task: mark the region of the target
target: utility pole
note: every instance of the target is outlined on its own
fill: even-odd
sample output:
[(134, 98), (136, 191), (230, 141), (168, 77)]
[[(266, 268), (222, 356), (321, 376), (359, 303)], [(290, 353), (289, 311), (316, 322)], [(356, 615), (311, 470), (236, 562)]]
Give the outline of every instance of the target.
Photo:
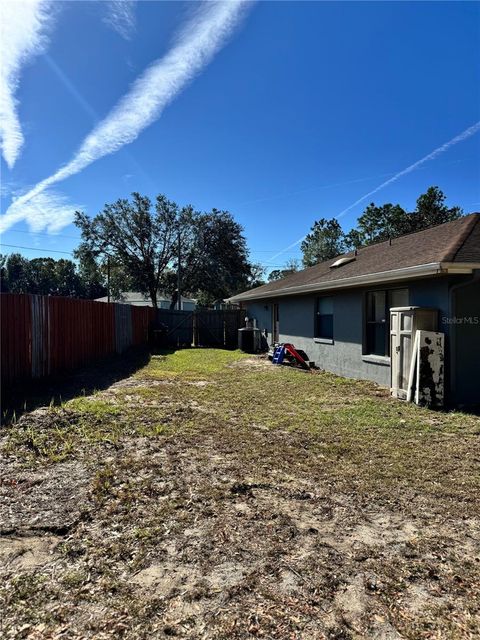
[(109, 304), (111, 300), (110, 291), (110, 267), (111, 269), (110, 262), (110, 256), (107, 256), (107, 295), (108, 297), (107, 300)]
[(177, 260), (178, 260), (177, 267), (177, 307), (179, 311), (182, 308), (181, 301), (181, 247), (180, 230), (178, 233), (178, 248), (177, 246), (178, 251)]

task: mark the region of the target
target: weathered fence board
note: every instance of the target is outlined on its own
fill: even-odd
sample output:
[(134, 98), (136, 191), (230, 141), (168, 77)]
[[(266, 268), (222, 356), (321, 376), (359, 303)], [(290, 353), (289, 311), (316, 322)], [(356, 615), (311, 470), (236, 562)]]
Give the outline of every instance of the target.
[(41, 377), (48, 374), (49, 368), (48, 355), (49, 351), (48, 346), (48, 307), (47, 300), (43, 297), (39, 295), (32, 295), (31, 300), (31, 325), (32, 335), (31, 339), (32, 343), (31, 350), (31, 369), (33, 377)]
[(2, 386), (16, 381), (42, 377), (78, 367), (115, 353), (121, 353), (131, 346), (147, 344), (151, 326), (155, 323), (157, 328), (161, 325), (168, 327), (164, 334), (164, 345), (178, 347), (190, 345), (231, 348), (236, 348), (242, 313), (237, 310), (212, 311), (208, 310), (182, 311), (139, 307), (116, 303), (106, 303), (68, 298), (21, 294), (0, 294), (1, 345), (1, 378)]
[(149, 340), (149, 331), (155, 316), (155, 311), (152, 309), (148, 309), (147, 312), (133, 313), (131, 317), (132, 325), (132, 335), (133, 345), (138, 346), (136, 345), (146, 344)]
[(2, 303), (0, 307), (1, 321), (2, 371), (4, 366), (7, 373), (13, 379), (30, 375), (31, 368), (31, 319), (30, 308), (28, 304), (28, 296), (24, 295), (2, 294)]
[(74, 368), (115, 353), (121, 353), (130, 346), (147, 344), (150, 326), (156, 316), (154, 310), (148, 307), (138, 307), (114, 303), (105, 303), (67, 298), (20, 294), (0, 294), (1, 370), (2, 385), (17, 381), (38, 378)]
[(123, 304), (115, 304), (115, 331), (116, 349), (117, 353), (121, 353), (129, 346), (133, 344), (132, 339), (132, 333), (131, 312), (132, 306)]

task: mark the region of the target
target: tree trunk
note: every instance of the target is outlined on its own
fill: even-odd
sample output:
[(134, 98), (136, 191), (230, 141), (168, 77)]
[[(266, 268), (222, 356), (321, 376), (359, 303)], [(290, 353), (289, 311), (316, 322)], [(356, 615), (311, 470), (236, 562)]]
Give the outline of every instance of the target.
[(177, 305), (178, 298), (178, 294), (177, 290), (175, 290), (172, 295), (172, 297), (170, 305), (170, 310), (175, 310)]
[(152, 288), (151, 288), (149, 294), (150, 292), (150, 296), (152, 303), (153, 307), (156, 309), (158, 309), (157, 297), (157, 290)]

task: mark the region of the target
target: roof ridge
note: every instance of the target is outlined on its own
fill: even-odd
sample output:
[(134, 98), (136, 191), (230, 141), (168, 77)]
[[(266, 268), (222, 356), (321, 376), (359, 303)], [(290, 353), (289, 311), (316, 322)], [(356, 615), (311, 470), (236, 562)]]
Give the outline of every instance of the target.
[(459, 236), (455, 237), (447, 247), (443, 256), (443, 261), (448, 262), (453, 262), (457, 254), (473, 231), (476, 225), (480, 219), (480, 215), (473, 213), (460, 218), (459, 220), (465, 220), (465, 227), (462, 231)]
[[(324, 260), (309, 267), (306, 267), (281, 279), (284, 280), (289, 278), (297, 273), (304, 272), (322, 265), (351, 254), (358, 255), (358, 252), (372, 249), (384, 244), (391, 246), (393, 242), (418, 234), (427, 232), (444, 225), (453, 223), (457, 223), (461, 220), (472, 218), (474, 221), (477, 216), (480, 218), (480, 213), (472, 212), (454, 220), (446, 222), (434, 224), (427, 227), (406, 233), (398, 236), (394, 236), (389, 238), (351, 249), (341, 254), (339, 254), (327, 260)], [(462, 245), (466, 238), (466, 236), (462, 241)], [(461, 244), (456, 251), (460, 250)], [(472, 230), (475, 225), (472, 225)]]
[(385, 243), (390, 245), (394, 242), (414, 235), (423, 233), (428, 232), (434, 229), (448, 224), (457, 223), (461, 220), (479, 215), (476, 211), (468, 214), (464, 215), (459, 218), (445, 222), (441, 222), (433, 224), (423, 228), (407, 232), (397, 236), (392, 236), (386, 239), (375, 241), (369, 244), (357, 247), (359, 251), (373, 248)]
[(263, 294), (280, 295), (288, 288), (306, 285), (312, 285), (339, 280), (341, 276), (349, 277), (378, 273), (381, 266), (385, 272), (405, 268), (409, 268), (423, 264), (438, 264), (442, 262), (480, 262), (480, 213), (473, 212), (452, 221), (436, 225), (408, 234), (363, 247), (358, 250), (358, 260), (352, 260), (338, 269), (330, 269), (334, 260), (355, 254), (352, 250), (276, 281), (271, 281), (250, 291), (238, 294), (230, 299), (246, 299), (261, 298)]

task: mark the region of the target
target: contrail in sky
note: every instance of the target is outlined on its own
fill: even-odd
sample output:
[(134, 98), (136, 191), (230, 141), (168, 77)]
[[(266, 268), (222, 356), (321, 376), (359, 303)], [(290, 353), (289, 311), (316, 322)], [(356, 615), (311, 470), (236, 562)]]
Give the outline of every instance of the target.
[(202, 5), (193, 18), (179, 34), (174, 45), (163, 58), (156, 61), (135, 81), (130, 89), (104, 119), (94, 127), (70, 161), (51, 176), (41, 181), (28, 192), (15, 200), (8, 209), (0, 222), (0, 228), (6, 229), (18, 220), (23, 219), (22, 206), (43, 192), (49, 187), (79, 172), (95, 161), (118, 150), (125, 145), (134, 141), (145, 128), (158, 119), (166, 106), (176, 97), (189, 81), (209, 63), (231, 34), (243, 16), (246, 9), (251, 3), (243, 0), (230, 0), (226, 2), (207, 2)]
[(135, 29), (135, 2), (132, 0), (109, 0), (106, 4), (107, 12), (103, 20), (105, 24), (106, 24), (112, 28), (126, 40), (132, 39), (131, 38)]
[(0, 143), (3, 156), (9, 168), (13, 167), (23, 145), (24, 139), (17, 111), (17, 102), (15, 95), (18, 86), (21, 67), (43, 51), (48, 41), (46, 33), (52, 21), (50, 10), (52, 3), (47, 0), (31, 0), (13, 1), (1, 0), (0, 5), (0, 38), (1, 46), (0, 83)]
[[(480, 129), (480, 121), (465, 130), (424, 157), (397, 173), (374, 189), (365, 194), (339, 213), (336, 217), (338, 219), (342, 217), (357, 205), (368, 198), (405, 175), (415, 170), (428, 161), (433, 160), (453, 146), (469, 138), (477, 133)], [(299, 244), (305, 239), (306, 234), (296, 241), (270, 258), (268, 262), (273, 262), (276, 258), (285, 253)]]
[(463, 141), (480, 131), (480, 121), (479, 121), (446, 143), (442, 145), (421, 159), (399, 172), (389, 179), (381, 184), (373, 190), (362, 196), (338, 214), (337, 219), (344, 215), (358, 204), (385, 187), (407, 174), (410, 173), (426, 162), (433, 160), (438, 156), (443, 153), (456, 144)]

